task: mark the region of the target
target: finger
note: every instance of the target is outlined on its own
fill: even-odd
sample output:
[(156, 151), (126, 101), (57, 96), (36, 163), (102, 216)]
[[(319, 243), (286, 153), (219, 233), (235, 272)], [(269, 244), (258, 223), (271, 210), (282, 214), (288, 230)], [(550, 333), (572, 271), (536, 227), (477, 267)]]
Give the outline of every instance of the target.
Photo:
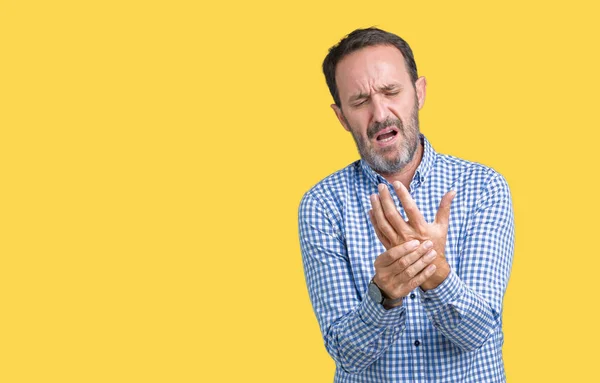
[(369, 209), (369, 217), (374, 229), (377, 236), (380, 241), (384, 246), (387, 251), (391, 246), (389, 241), (385, 236), (379, 229), (375, 219), (373, 216), (373, 211)]
[[(392, 266), (392, 268), (394, 275), (399, 275), (414, 263), (425, 254), (433, 248), (433, 242), (429, 240), (424, 242), (417, 247), (416, 245), (412, 251), (400, 250), (396, 249), (402, 249), (401, 247), (397, 247), (390, 250), (390, 251), (397, 260)], [(394, 253), (396, 252), (402, 252), (402, 255), (398, 256)]]
[(446, 193), (443, 197), (441, 201), (437, 212), (436, 213), (435, 220), (434, 222), (443, 226), (448, 227), (451, 205), (453, 200), (456, 195), (456, 191), (452, 190), (450, 192)]
[(425, 228), (427, 224), (423, 216), (419, 210), (416, 203), (404, 185), (400, 181), (395, 181), (393, 184), (395, 190), (405, 211), (411, 226), (416, 229), (421, 228)]
[(375, 219), (376, 225), (380, 231), (389, 241), (393, 245), (399, 245), (399, 237), (396, 231), (385, 217), (380, 201), (379, 196), (374, 194), (375, 195), (371, 195), (372, 214)]
[(408, 285), (409, 291), (411, 291), (420, 286), (425, 282), (433, 275), (434, 275), (436, 269), (436, 265), (434, 264), (430, 264), (423, 270), (417, 275), (409, 281), (407, 285)]
[(420, 243), (418, 240), (413, 240), (405, 243), (401, 245), (393, 247), (380, 255), (375, 261), (376, 268), (384, 268), (388, 267), (393, 264), (397, 264), (397, 261), (408, 254), (412, 253), (419, 247)]
[(410, 280), (416, 276), (424, 269), (435, 259), (437, 255), (436, 251), (432, 249), (425, 254), (419, 258), (411, 265), (404, 270), (401, 275), (399, 275), (395, 278), (399, 279), (403, 278), (405, 280)]
[(386, 185), (382, 184), (378, 184), (378, 188), (380, 195), (379, 199), (382, 206), (383, 212), (385, 217), (394, 229), (398, 235), (404, 232), (404, 233), (412, 231), (399, 212)]

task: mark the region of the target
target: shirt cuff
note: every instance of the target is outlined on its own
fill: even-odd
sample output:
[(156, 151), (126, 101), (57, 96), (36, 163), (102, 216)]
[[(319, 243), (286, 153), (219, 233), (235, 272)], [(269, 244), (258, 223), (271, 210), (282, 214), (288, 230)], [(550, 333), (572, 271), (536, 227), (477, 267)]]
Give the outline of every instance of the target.
[(380, 304), (375, 303), (368, 295), (366, 295), (361, 303), (359, 310), (361, 318), (364, 322), (375, 327), (404, 327), (405, 323), (405, 309), (404, 304), (387, 310)]
[(464, 285), (458, 276), (451, 270), (447, 277), (440, 285), (433, 289), (424, 291), (420, 288), (418, 289), (421, 299), (422, 304), (426, 310), (434, 312), (443, 306), (457, 300), (464, 292)]

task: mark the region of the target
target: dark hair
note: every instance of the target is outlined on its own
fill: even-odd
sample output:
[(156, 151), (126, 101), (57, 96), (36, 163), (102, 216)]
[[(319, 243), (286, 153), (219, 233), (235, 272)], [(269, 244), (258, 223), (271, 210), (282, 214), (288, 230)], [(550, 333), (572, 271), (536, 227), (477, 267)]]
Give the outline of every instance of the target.
[(411, 48), (406, 41), (396, 35), (374, 27), (355, 30), (345, 37), (338, 43), (329, 49), (329, 52), (323, 62), (323, 70), (328, 87), (336, 105), (341, 108), (341, 103), (335, 79), (335, 73), (337, 65), (342, 58), (362, 48), (380, 45), (388, 45), (396, 47), (402, 54), (411, 79), (414, 84), (418, 78), (417, 69)]

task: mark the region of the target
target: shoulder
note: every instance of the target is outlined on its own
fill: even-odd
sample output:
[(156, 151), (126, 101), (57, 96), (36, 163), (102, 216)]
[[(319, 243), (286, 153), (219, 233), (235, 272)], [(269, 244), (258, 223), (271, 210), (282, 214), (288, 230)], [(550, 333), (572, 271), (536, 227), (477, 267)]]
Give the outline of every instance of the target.
[(439, 154), (436, 163), (436, 179), (446, 179), (443, 183), (449, 185), (448, 189), (456, 190), (458, 193), (456, 200), (452, 205), (459, 207), (462, 205), (468, 211), (474, 212), (482, 211), (494, 206), (501, 206), (502, 210), (507, 212), (511, 210), (512, 200), (510, 190), (507, 181), (503, 175), (493, 168), (474, 161), (470, 161), (449, 155)]
[(450, 175), (454, 179), (459, 179), (463, 182), (469, 183), (475, 185), (479, 185), (483, 187), (490, 184), (501, 184), (508, 187), (507, 182), (503, 175), (501, 174), (493, 168), (477, 162), (467, 160), (450, 155), (444, 154), (437, 154), (436, 167), (439, 172)]

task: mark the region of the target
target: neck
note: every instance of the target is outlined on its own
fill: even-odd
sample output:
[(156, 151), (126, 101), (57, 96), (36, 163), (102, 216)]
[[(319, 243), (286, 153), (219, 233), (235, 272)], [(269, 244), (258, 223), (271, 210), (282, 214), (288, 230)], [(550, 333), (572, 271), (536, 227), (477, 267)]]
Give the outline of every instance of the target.
[(413, 178), (416, 171), (421, 161), (423, 154), (423, 144), (419, 142), (417, 150), (413, 158), (403, 169), (396, 173), (386, 174), (381, 174), (388, 182), (392, 183), (396, 181), (400, 181), (406, 188), (406, 189), (410, 191), (410, 183)]

